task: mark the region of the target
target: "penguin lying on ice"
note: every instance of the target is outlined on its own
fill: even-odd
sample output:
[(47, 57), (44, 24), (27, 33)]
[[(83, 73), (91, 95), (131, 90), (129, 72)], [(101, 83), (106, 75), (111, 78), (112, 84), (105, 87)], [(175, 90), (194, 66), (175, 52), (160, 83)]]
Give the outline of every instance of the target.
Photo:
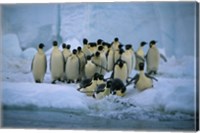
[(165, 55), (160, 54), (159, 51), (156, 46), (156, 41), (152, 40), (149, 45), (149, 49), (146, 56), (145, 56), (147, 63), (147, 73), (150, 74), (157, 74), (158, 69), (159, 65), (160, 57), (166, 62), (167, 62), (167, 59), (163, 56)]
[(126, 88), (126, 84), (125, 86), (121, 79), (116, 78), (112, 80), (110, 81), (112, 81), (110, 89), (111, 90), (111, 94), (123, 97), (124, 95), (125, 97)]
[(157, 81), (157, 79), (145, 73), (144, 72), (144, 63), (140, 63), (139, 66), (139, 74), (137, 74), (133, 77), (135, 78), (132, 78), (130, 82), (133, 82), (131, 81), (135, 80), (134, 83), (135, 84), (134, 88), (138, 88), (137, 89), (142, 91), (143, 90), (150, 88), (154, 87), (153, 86), (153, 80)]
[(113, 82), (109, 81), (106, 83), (100, 84), (97, 88), (93, 94), (93, 97), (96, 99), (101, 99), (110, 94), (110, 88), (112, 83)]

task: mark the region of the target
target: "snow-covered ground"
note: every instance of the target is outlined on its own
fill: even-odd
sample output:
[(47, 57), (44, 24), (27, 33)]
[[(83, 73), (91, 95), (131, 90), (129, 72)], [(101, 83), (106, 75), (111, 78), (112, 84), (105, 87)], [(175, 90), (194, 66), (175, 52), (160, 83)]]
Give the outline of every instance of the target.
[[(35, 83), (30, 69), (31, 63), (30, 54), (26, 55), (22, 51), (19, 55), (14, 57), (3, 55), (3, 105), (9, 107), (28, 108), (32, 108), (64, 110), (69, 110), (81, 112), (83, 115), (103, 117), (107, 118), (125, 120), (125, 119), (138, 120), (154, 120), (159, 121), (165, 120), (170, 121), (177, 120), (186, 121), (195, 119), (195, 99), (196, 93), (195, 77), (195, 61), (193, 56), (187, 56), (182, 58), (170, 57), (167, 63), (161, 62), (159, 73), (156, 77), (159, 80), (154, 82), (154, 88), (153, 88), (140, 92), (133, 88), (133, 85), (128, 86), (125, 98), (111, 95), (106, 97), (102, 100), (98, 100), (88, 97), (84, 94), (77, 91), (78, 84), (68, 84), (59, 82), (55, 85), (51, 83), (50, 71), (48, 70), (45, 76), (44, 83), (40, 84)], [(79, 45), (77, 40), (74, 39), (70, 42)], [(45, 53), (49, 57), (51, 49)], [(132, 77), (136, 72), (137, 71), (132, 71)], [(106, 76), (110, 76), (109, 72)]]

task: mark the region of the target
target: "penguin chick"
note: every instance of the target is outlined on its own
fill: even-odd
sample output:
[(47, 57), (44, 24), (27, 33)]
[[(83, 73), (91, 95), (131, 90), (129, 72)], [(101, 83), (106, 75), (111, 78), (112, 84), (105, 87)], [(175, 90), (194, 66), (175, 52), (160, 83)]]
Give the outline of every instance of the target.
[(111, 94), (123, 97), (124, 95), (125, 97), (126, 87), (122, 81), (123, 80), (121, 80), (117, 78), (116, 78), (112, 80), (111, 88), (110, 91), (111, 89)]
[(50, 68), (52, 81), (53, 85), (56, 81), (56, 80), (60, 80), (61, 81), (63, 77), (64, 67), (64, 58), (62, 52), (59, 50), (57, 41), (53, 41), (53, 50), (50, 57)]
[(139, 74), (136, 74), (135, 76), (131, 81), (135, 80), (134, 85), (135, 83), (135, 88), (136, 88), (141, 91), (146, 89), (154, 87), (153, 86), (153, 79), (157, 81), (157, 79), (154, 79), (156, 78), (150, 76), (150, 75), (144, 73), (144, 63), (140, 63), (139, 66)]
[(110, 88), (112, 83), (113, 82), (109, 81), (106, 83), (100, 84), (97, 88), (93, 95), (94, 98), (96, 99), (100, 99), (104, 98), (104, 97), (109, 95), (110, 93)]
[(46, 56), (43, 51), (43, 47), (46, 46), (42, 43), (40, 43), (38, 47), (38, 51), (34, 57), (32, 61), (31, 70), (33, 74), (34, 79), (36, 83), (42, 83), (44, 79), (44, 76), (46, 72), (47, 66), (47, 61)]
[(165, 55), (160, 54), (159, 51), (156, 46), (156, 41), (152, 40), (149, 45), (150, 46), (147, 53), (146, 57), (147, 65), (147, 73), (150, 74), (157, 74), (158, 68), (159, 68), (160, 56), (166, 63), (167, 61), (167, 59), (163, 56)]

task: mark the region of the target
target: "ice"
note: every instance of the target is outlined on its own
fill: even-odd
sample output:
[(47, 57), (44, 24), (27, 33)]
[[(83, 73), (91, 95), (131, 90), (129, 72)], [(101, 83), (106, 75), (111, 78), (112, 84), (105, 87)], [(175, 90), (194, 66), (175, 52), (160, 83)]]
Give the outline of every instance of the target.
[(34, 48), (29, 48), (25, 50), (21, 53), (22, 58), (29, 60), (32, 60), (34, 56), (37, 52), (38, 51)]

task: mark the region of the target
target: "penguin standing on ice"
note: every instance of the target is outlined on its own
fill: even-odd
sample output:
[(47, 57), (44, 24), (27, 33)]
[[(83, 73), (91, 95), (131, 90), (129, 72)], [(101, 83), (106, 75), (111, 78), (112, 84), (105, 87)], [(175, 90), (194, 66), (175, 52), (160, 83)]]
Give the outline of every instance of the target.
[[(135, 69), (136, 62), (136, 58), (134, 50), (131, 44), (127, 44), (125, 47), (126, 51), (125, 49), (125, 55), (127, 55), (131, 56), (131, 64), (130, 62), (131, 66), (131, 70), (134, 69)], [(130, 75), (130, 70), (129, 73)]]
[(100, 45), (98, 48), (98, 52), (100, 53), (101, 65), (103, 68), (101, 68), (100, 73), (101, 74), (105, 75), (106, 71), (107, 70), (103, 69), (107, 67), (107, 63), (106, 56), (103, 50), (104, 47)]
[(66, 75), (65, 72), (65, 68), (68, 57), (71, 55), (71, 50), (70, 52), (71, 45), (68, 44), (67, 46), (64, 42), (62, 46), (63, 47), (63, 51), (62, 52), (64, 59), (64, 69), (63, 76), (62, 80), (67, 81)]
[(65, 73), (68, 80), (68, 83), (72, 83), (70, 82), (74, 83), (76, 79), (76, 83), (77, 82), (80, 74), (80, 62), (77, 55), (77, 51), (75, 48), (72, 53), (73, 53), (70, 57), (69, 55), (66, 65), (66, 69), (65, 67), (66, 72)]
[(111, 45), (108, 45), (108, 50), (106, 54), (107, 60), (107, 67), (108, 71), (112, 71), (114, 66), (114, 52), (112, 48), (111, 49)]
[(118, 46), (120, 45), (119, 39), (116, 37), (112, 43), (112, 49), (115, 50), (113, 51), (118, 50)]
[(113, 82), (109, 81), (106, 83), (100, 84), (95, 91), (93, 95), (94, 98), (96, 99), (100, 99), (104, 98), (104, 97), (109, 95), (110, 93), (110, 88), (112, 83)]
[(85, 56), (83, 52), (81, 47), (79, 46), (77, 49), (77, 54), (80, 64), (79, 63), (80, 67), (79, 70), (80, 68), (79, 72), (80, 70), (79, 77), (79, 81), (81, 81), (84, 77), (84, 69), (86, 62)]
[(143, 42), (140, 43), (140, 46), (135, 54), (136, 56), (136, 65), (135, 69), (138, 70), (139, 70), (139, 65), (140, 63), (144, 63), (145, 62), (144, 55), (145, 57), (144, 53), (143, 48), (147, 43), (143, 41)]
[(46, 74), (47, 65), (47, 61), (45, 53), (43, 51), (44, 44), (42, 43), (40, 43), (38, 47), (38, 51), (34, 57), (32, 61), (31, 69), (33, 74), (34, 79), (36, 83), (42, 83), (44, 78), (45, 72)]
[(89, 43), (90, 47), (91, 55), (96, 53), (97, 51), (97, 44), (95, 42), (91, 42)]
[(139, 74), (136, 74), (133, 79), (132, 78), (130, 82), (132, 82), (134, 79), (135, 88), (136, 88), (141, 91), (146, 90), (144, 89), (152, 88), (153, 86), (153, 79), (157, 81), (158, 80), (153, 77), (145, 73), (144, 72), (144, 63), (139, 63)]
[(93, 77), (96, 71), (96, 66), (91, 60), (91, 56), (87, 56), (87, 62), (84, 69), (85, 77), (87, 79), (89, 79)]
[(92, 56), (92, 61), (96, 66), (96, 73), (101, 73), (101, 68), (102, 70), (101, 65), (102, 67), (101, 61), (100, 52), (97, 51), (93, 57)]
[(53, 50), (51, 54), (50, 61), (50, 67), (52, 82), (52, 84), (55, 84), (56, 80), (60, 80), (60, 82), (63, 77), (64, 67), (64, 58), (62, 52), (59, 50), (57, 41), (53, 41)]
[(83, 40), (83, 49), (82, 50), (85, 56), (86, 57), (91, 55), (90, 46), (88, 43), (88, 41), (85, 37)]
[(119, 45), (118, 46), (118, 50), (115, 50), (114, 53), (114, 62), (115, 64), (118, 60), (119, 58), (120, 60), (121, 56), (124, 52), (123, 47), (122, 49), (123, 45), (121, 44)]
[(157, 74), (158, 68), (159, 68), (160, 56), (166, 63), (167, 61), (167, 59), (163, 56), (165, 55), (160, 54), (159, 51), (156, 46), (156, 41), (152, 40), (150, 43), (150, 46), (146, 56), (147, 66), (147, 73), (150, 74)]
[(121, 80), (122, 80), (123, 83), (125, 83), (128, 77), (128, 70), (126, 62), (121, 59), (119, 59), (115, 65), (114, 68), (113, 74), (112, 74), (114, 79), (117, 78)]

